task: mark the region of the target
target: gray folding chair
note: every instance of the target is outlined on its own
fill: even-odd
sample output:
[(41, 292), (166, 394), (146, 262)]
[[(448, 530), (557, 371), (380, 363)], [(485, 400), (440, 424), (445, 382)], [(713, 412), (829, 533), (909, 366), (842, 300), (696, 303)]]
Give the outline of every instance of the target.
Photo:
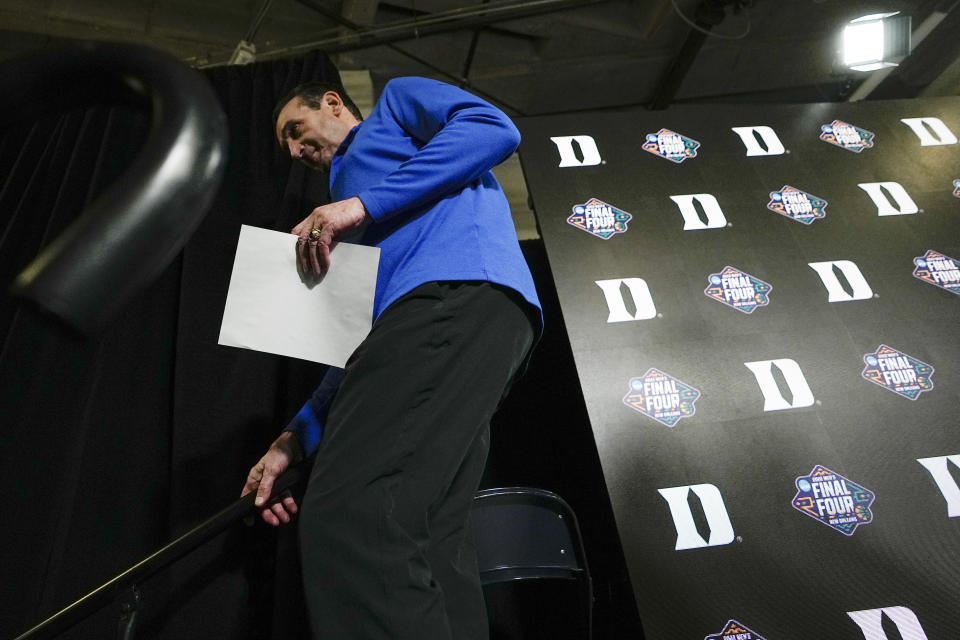
[(574, 580), (579, 583), (582, 596), (587, 637), (591, 638), (593, 596), (592, 585), (579, 527), (572, 509), (560, 496), (546, 490), (522, 487), (483, 489), (476, 494), (471, 514), (481, 580), (484, 585), (507, 581), (550, 578)]

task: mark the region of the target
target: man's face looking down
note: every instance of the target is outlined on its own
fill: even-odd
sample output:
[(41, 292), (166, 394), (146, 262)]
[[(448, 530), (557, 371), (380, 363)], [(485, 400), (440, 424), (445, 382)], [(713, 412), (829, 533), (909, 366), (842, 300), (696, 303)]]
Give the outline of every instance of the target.
[(314, 169), (329, 170), (335, 152), (357, 121), (344, 106), (340, 96), (335, 92), (330, 91), (323, 95), (319, 109), (313, 108), (306, 104), (298, 96), (291, 99), (280, 111), (277, 118), (275, 133), (279, 144), (287, 149), (291, 157)]

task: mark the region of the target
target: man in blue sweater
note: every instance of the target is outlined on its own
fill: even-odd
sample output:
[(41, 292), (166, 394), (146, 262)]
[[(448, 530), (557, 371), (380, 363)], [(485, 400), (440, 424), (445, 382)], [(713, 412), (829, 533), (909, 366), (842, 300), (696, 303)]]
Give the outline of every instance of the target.
[[(509, 118), (495, 107), (455, 87), (423, 78), (402, 78), (390, 81), (365, 122), (340, 86), (312, 83), (299, 87), (279, 102), (275, 123), (277, 139), (292, 157), (315, 169), (328, 171), (332, 203), (315, 208), (295, 229), (302, 272), (318, 277), (336, 266), (334, 247), (339, 239), (381, 247), (372, 330), (343, 369), (330, 369), (310, 399), (249, 474), (243, 493), (256, 492), (263, 519), (271, 525), (287, 523), (298, 510), (304, 583), (313, 634), (320, 638), (407, 638), (421, 640), (487, 637), (486, 617), (468, 525), (469, 507), (483, 470), (489, 442), (489, 420), (528, 354), (542, 323), (532, 279), (520, 251), (506, 199), (490, 170), (514, 152), (520, 138)], [(274, 479), (292, 463), (317, 451), (306, 495), (298, 507), (291, 496), (267, 503)]]

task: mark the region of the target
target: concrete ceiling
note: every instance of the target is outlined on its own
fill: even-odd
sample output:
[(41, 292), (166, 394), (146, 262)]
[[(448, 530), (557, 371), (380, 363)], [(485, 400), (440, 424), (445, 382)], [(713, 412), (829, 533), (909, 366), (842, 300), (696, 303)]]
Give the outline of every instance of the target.
[[(252, 42), (257, 60), (295, 56), (317, 46), (332, 52), (341, 69), (359, 71), (348, 75), (359, 91), (372, 97), (388, 78), (403, 75), (424, 75), (459, 83), (517, 116), (650, 104), (656, 97), (662, 102), (802, 102), (847, 100), (861, 85), (869, 98), (905, 98), (920, 95), (959, 95), (960, 87), (960, 9), (953, 0), (267, 0), (0, 0), (0, 58), (60, 44), (63, 40), (92, 39), (135, 42), (157, 46), (197, 67), (228, 63), (241, 40)], [(851, 18), (881, 11), (900, 11), (912, 17), (915, 36), (924, 36), (903, 64), (880, 80), (843, 69), (837, 62), (839, 29)], [(700, 5), (723, 5), (725, 14), (683, 72), (672, 67), (692, 30), (684, 18), (695, 21)], [(526, 197), (515, 159), (498, 172), (516, 208), (526, 210)], [(518, 220), (521, 236), (533, 235), (532, 219)], [(664, 77), (673, 78), (676, 91), (658, 91)]]

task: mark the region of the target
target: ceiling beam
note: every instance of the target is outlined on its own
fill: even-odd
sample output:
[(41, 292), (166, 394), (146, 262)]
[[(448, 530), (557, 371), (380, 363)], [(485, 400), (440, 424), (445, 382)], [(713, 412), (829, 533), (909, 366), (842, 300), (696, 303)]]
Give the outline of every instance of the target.
[(539, 15), (572, 8), (602, 3), (611, 0), (524, 0), (520, 1), (493, 2), (472, 7), (434, 14), (418, 19), (387, 24), (364, 29), (345, 35), (262, 52), (257, 58), (261, 60), (282, 58), (301, 54), (314, 49), (321, 49), (329, 53), (352, 51), (408, 40), (416, 39), (429, 35), (473, 28), (503, 21)]
[[(344, 21), (340, 31), (340, 35), (347, 35), (355, 31), (349, 25), (364, 27), (374, 24), (379, 5), (379, 0), (343, 0), (341, 5), (340, 16)], [(356, 61), (347, 51), (336, 56), (335, 62), (339, 68), (349, 68), (358, 66)]]
[(921, 91), (920, 95), (925, 97), (942, 96), (955, 96), (960, 95), (960, 57), (958, 57), (932, 82)]
[[(380, 3), (380, 13), (382, 18), (394, 14), (409, 19), (416, 19), (425, 18), (433, 15), (430, 12), (397, 4), (390, 2), (384, 1)], [(543, 39), (545, 36), (536, 33), (532, 33), (527, 29), (522, 31), (518, 29), (513, 25), (508, 26), (498, 25), (485, 25), (484, 30), (496, 33), (501, 33), (505, 35), (518, 38), (538, 41)], [(523, 25), (527, 27), (530, 25)]]
[(340, 13), (342, 17), (356, 24), (365, 26), (373, 24), (379, 5), (379, 0), (343, 0)]
[(124, 42), (141, 43), (148, 41), (168, 51), (181, 55), (188, 51), (195, 52), (213, 47), (231, 47), (234, 43), (226, 39), (212, 43), (209, 38), (201, 39), (180, 35), (160, 34), (154, 29), (149, 33), (131, 24), (129, 28), (111, 26), (75, 19), (66, 19), (46, 16), (36, 13), (0, 9), (0, 23), (5, 31), (15, 32), (44, 37), (75, 40), (112, 40)]
[[(459, 78), (429, 61), (401, 48), (391, 41), (384, 43), (387, 48), (410, 60), (414, 61), (450, 81), (469, 87), (478, 95), (519, 115), (524, 114), (504, 101), (473, 86), (464, 78)], [(361, 26), (338, 14), (332, 12), (318, 3), (314, 0), (296, 0), (301, 4), (310, 8), (345, 28), (349, 32), (355, 35), (369, 34), (371, 30), (366, 30)], [(435, 20), (444, 16), (440, 14), (434, 14), (430, 17)], [(323, 49), (328, 53), (339, 53), (327, 47)], [(429, 21), (425, 19), (415, 23), (420, 24)], [(348, 48), (342, 52), (356, 50), (352, 48)], [(369, 47), (360, 47), (356, 49), (364, 49)], [(461, 10), (456, 10), (451, 13), (457, 13)]]

